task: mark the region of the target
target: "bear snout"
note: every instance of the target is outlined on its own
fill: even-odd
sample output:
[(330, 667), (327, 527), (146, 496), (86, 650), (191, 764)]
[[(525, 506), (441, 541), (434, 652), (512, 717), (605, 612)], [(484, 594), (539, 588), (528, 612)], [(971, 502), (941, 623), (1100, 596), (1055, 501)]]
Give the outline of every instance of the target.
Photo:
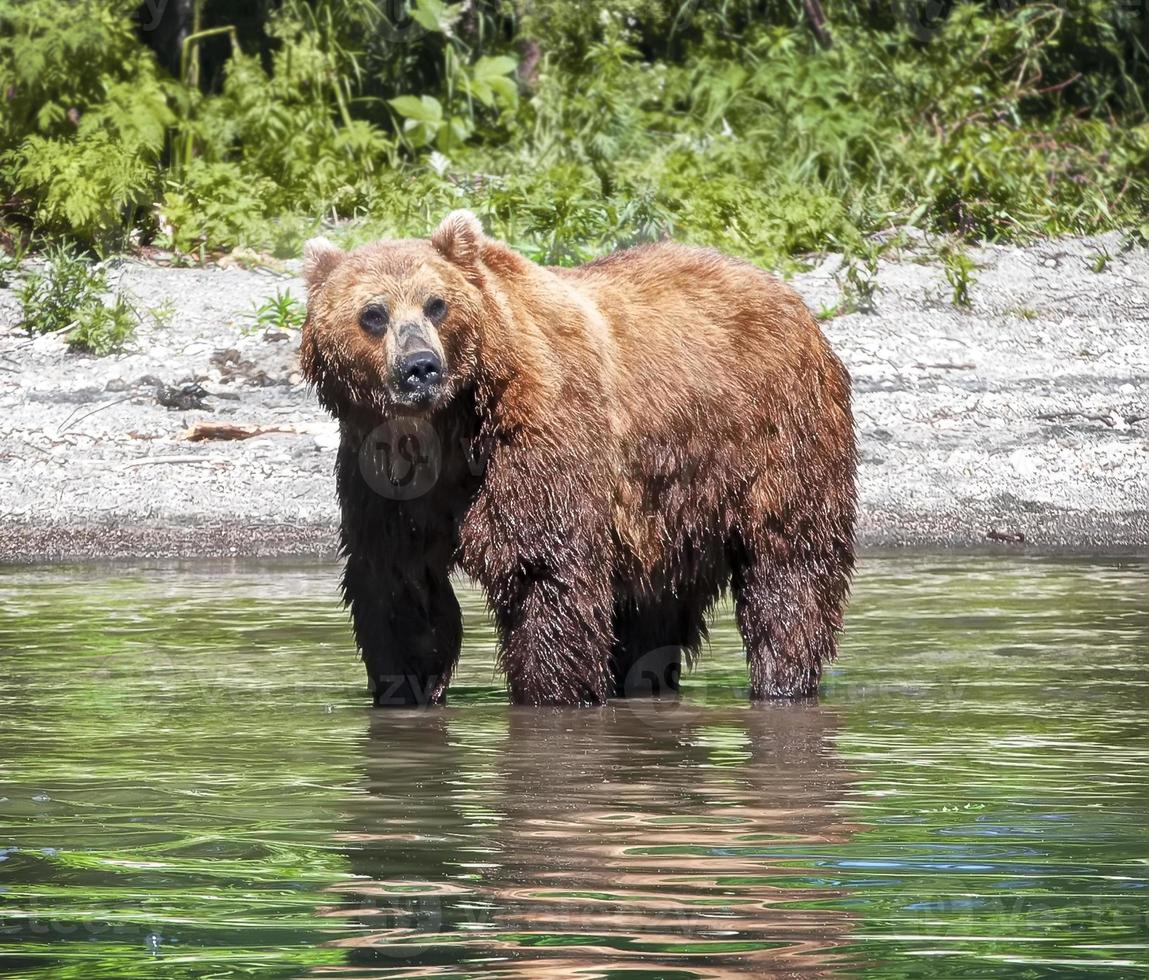
[(441, 357), (435, 352), (428, 349), (408, 353), (400, 357), (396, 366), (396, 381), (398, 389), (404, 394), (419, 400), (429, 399), (435, 393), (442, 383), (444, 368)]

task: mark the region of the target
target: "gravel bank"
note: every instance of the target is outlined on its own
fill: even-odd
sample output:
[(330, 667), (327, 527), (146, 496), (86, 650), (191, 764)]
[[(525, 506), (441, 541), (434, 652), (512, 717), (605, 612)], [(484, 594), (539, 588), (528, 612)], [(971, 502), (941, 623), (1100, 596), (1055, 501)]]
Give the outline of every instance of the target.
[[(978, 266), (969, 309), (954, 308), (942, 266), (906, 254), (881, 264), (875, 313), (835, 317), (823, 326), (853, 374), (862, 455), (860, 536), (863, 547), (1149, 552), (1149, 250), (1121, 251), (1120, 235), (1046, 242), (1029, 248), (993, 247), (971, 252)], [(130, 262), (116, 276), (142, 309), (168, 307), (169, 323), (145, 322), (129, 352), (104, 359), (72, 354), (58, 337), (28, 340), (18, 326), (19, 310), (13, 292), (0, 289), (0, 562), (115, 557), (332, 554), (337, 515), (331, 476), (337, 433), (297, 373), (297, 336), (253, 331), (245, 314), (280, 288), (304, 295), (297, 277), (237, 268), (180, 269)], [(838, 303), (840, 258), (833, 256), (793, 281), (815, 310)], [(206, 420), (278, 429), (241, 442), (188, 442), (185, 431)], [(164, 407), (156, 388), (197, 383), (208, 393), (201, 406)], [(1099, 273), (1092, 270), (1103, 252), (1112, 257)]]

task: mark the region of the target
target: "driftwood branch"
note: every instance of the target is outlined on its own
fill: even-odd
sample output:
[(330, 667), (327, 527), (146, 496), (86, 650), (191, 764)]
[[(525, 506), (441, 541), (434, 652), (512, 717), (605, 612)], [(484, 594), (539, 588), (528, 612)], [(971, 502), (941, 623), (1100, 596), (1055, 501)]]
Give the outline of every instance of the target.
[(194, 464), (205, 463), (215, 465), (221, 464), (230, 465), (228, 461), (223, 459), (197, 455), (162, 455), (133, 460), (124, 463), (121, 469), (127, 469), (144, 466), (164, 464)]
[(253, 437), (271, 433), (297, 433), (298, 429), (288, 426), (271, 426), (245, 425), (230, 423), (202, 422), (186, 430), (181, 437), (185, 440), (193, 442), (208, 441), (232, 441), (245, 440)]
[(77, 417), (78, 408), (73, 411), (57, 429), (57, 438), (73, 425), (78, 423), (100, 412), (130, 400), (134, 397), (133, 393), (103, 404)]

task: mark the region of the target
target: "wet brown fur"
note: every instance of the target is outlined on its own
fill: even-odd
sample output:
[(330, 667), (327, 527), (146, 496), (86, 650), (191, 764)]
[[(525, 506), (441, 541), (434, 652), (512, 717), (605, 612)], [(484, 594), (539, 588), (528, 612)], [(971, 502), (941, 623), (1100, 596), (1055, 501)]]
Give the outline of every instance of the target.
[[(847, 374), (797, 294), (752, 265), (711, 252), (667, 243), (636, 248), (575, 269), (541, 268), (484, 235), (473, 216), (456, 211), (429, 241), (382, 241), (345, 254), (325, 242), (309, 243), (304, 269), (311, 295), (301, 354), (305, 372), (343, 428), (338, 473), (346, 570), (343, 587), (378, 703), (440, 702), (459, 654), (461, 623), (448, 575), (459, 567), (484, 587), (499, 631), (501, 664), (515, 703), (595, 703), (614, 695), (676, 688), (678, 664), (696, 655), (706, 635), (706, 615), (724, 589), (730, 588), (748, 656), (751, 698), (810, 694), (833, 656), (853, 565), (855, 445)], [(395, 501), (371, 491), (359, 466), (359, 448), (373, 426), (406, 413), (387, 393), (388, 343), (358, 328), (358, 311), (375, 296), (414, 312), (431, 293), (447, 298), (450, 310), (435, 334), (446, 363), (447, 391), (422, 417), (436, 431), (443, 461), (434, 487), (414, 500)]]

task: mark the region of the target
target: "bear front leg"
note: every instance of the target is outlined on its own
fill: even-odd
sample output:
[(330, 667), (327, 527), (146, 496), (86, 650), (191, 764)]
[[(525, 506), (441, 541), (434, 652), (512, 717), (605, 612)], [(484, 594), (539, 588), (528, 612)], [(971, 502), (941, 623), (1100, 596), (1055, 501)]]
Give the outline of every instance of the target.
[(486, 590), (500, 639), (500, 664), (505, 672), (511, 699), (514, 704), (541, 705), (599, 704), (605, 701), (612, 691), (610, 660), (612, 645), (611, 541), (604, 495), (598, 493), (593, 467), (509, 445), (488, 460), (483, 487), (463, 522), (461, 540), (464, 567)]
[(535, 705), (602, 704), (611, 694), (609, 665), (610, 633), (601, 605), (601, 587), (569, 567), (566, 574), (534, 578), (517, 576), (505, 585), (494, 611), (500, 639), (500, 662), (506, 675), (511, 701), (516, 704)]
[(380, 495), (365, 481), (359, 467), (358, 439), (345, 430), (337, 463), (337, 475), (342, 514), (341, 543), (346, 562), (342, 584), (345, 602), (351, 613), (356, 641), (367, 670), (375, 705), (406, 707), (445, 703), (447, 685), (459, 657), (462, 635), (462, 614), (448, 577), (454, 545), (454, 527), (427, 499), (399, 501)]
[(356, 640), (366, 668), (374, 702), (376, 707), (411, 707), (445, 703), (447, 687), (459, 657), (462, 634), (461, 610), (446, 573), (436, 575), (427, 569), (415, 570), (390, 567), (371, 569), (351, 555), (345, 568), (344, 587), (345, 601), (350, 608)]

